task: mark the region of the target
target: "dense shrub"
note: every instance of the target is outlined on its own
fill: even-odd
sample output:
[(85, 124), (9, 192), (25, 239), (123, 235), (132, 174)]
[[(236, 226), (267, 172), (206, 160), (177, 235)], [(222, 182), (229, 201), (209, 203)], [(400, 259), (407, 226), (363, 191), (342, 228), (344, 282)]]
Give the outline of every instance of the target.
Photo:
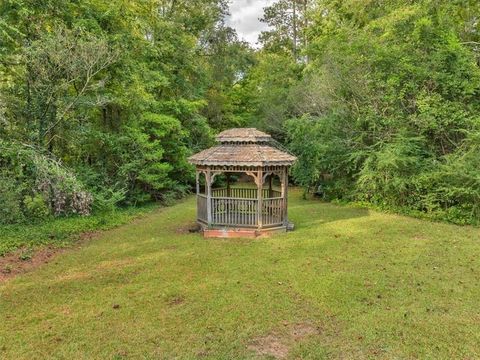
[(50, 212), (48, 206), (47, 202), (42, 194), (37, 193), (37, 194), (25, 196), (23, 201), (24, 209), (25, 216), (29, 219), (43, 219), (47, 218)]
[(0, 223), (13, 223), (28, 220), (43, 219), (51, 215), (57, 216), (74, 214), (89, 215), (92, 207), (92, 196), (68, 169), (64, 168), (58, 161), (41, 153), (35, 148), (11, 142), (0, 141), (0, 185), (1, 211)]
[(0, 224), (12, 223), (19, 222), (24, 220), (24, 215), (21, 208), (22, 194), (21, 188), (18, 187), (16, 183), (12, 181), (12, 178), (6, 176), (2, 173), (0, 176)]

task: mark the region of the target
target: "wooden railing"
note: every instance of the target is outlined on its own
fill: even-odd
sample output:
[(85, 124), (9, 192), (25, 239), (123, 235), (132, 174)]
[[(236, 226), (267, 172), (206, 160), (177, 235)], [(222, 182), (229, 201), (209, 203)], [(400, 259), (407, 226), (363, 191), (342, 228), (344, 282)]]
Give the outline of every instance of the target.
[[(256, 199), (258, 191), (256, 188), (235, 188), (233, 187), (229, 189), (225, 188), (212, 189), (212, 197), (222, 197), (239, 198), (252, 199)], [(262, 189), (263, 198), (272, 198), (281, 197), (281, 192), (277, 190)]]
[(262, 212), (262, 222), (263, 226), (279, 225), (283, 223), (283, 198), (272, 198), (268, 199), (264, 199), (262, 203), (263, 207)]
[(215, 225), (244, 226), (257, 226), (257, 200), (250, 199), (228, 198), (212, 198), (212, 223)]
[(207, 216), (207, 198), (205, 195), (199, 194), (197, 196), (197, 216), (198, 220), (199, 220), (206, 223), (208, 221)]
[[(259, 224), (257, 189), (253, 188), (230, 188), (228, 192), (225, 187), (220, 189), (212, 189), (211, 208), (211, 221), (212, 225), (227, 226), (252, 227), (257, 227)], [(284, 210), (284, 200), (281, 196), (281, 192), (277, 190), (263, 189), (262, 209), (261, 214), (262, 226), (267, 227), (271, 227), (283, 224)], [(208, 223), (207, 196), (203, 194), (197, 194), (197, 217), (200, 222)]]
[(276, 190), (272, 189), (272, 190), (267, 189), (263, 189), (263, 198), (280, 198), (282, 193), (281, 192), (281, 191)]

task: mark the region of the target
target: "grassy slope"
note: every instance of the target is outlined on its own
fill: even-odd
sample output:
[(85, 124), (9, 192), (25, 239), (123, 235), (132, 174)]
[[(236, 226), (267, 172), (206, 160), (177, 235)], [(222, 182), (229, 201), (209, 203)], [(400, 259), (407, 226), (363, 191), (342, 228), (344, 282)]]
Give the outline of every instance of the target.
[(289, 357), (316, 358), (480, 358), (480, 286), (480, 229), (441, 224), (300, 199), (296, 191), (290, 203), (290, 215), (296, 226), (296, 231), (267, 239), (247, 240), (202, 239), (200, 235), (178, 230), (191, 222), (195, 215), (193, 199), (148, 215), (132, 224), (108, 231), (82, 249), (61, 255), (57, 260), (33, 272), (0, 285), (0, 359), (64, 358), (68, 359), (187, 358), (204, 357), (214, 359), (247, 358), (255, 356), (246, 346), (254, 338), (274, 332), (281, 333), (285, 323), (307, 322), (319, 326), (322, 333), (298, 341), (290, 350)]

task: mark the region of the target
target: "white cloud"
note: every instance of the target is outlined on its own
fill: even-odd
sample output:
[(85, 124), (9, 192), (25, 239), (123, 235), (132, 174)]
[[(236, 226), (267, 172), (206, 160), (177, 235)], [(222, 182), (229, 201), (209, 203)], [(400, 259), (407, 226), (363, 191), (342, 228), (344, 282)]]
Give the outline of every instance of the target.
[(230, 16), (226, 19), (228, 25), (236, 29), (240, 39), (242, 39), (248, 42), (253, 46), (257, 47), (256, 43), (260, 32), (268, 29), (267, 25), (259, 20), (263, 15), (263, 8), (272, 4), (275, 0), (232, 0), (230, 6)]

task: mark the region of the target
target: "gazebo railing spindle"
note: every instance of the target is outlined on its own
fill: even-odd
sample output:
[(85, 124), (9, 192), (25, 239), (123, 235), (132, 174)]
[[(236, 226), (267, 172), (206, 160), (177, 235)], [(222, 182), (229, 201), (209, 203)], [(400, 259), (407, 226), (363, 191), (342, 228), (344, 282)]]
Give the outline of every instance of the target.
[[(227, 196), (227, 188), (222, 188), (212, 189), (211, 207), (212, 211), (212, 225), (255, 227), (258, 225), (257, 213), (259, 202), (257, 195), (258, 193), (257, 189), (251, 188), (247, 188), (231, 187), (230, 192), (231, 197)], [(283, 222), (283, 199), (281, 191), (266, 189), (262, 189), (262, 205), (261, 214), (261, 221), (263, 226), (281, 225)], [(205, 222), (207, 221), (207, 208), (206, 204), (207, 198), (202, 195), (198, 195), (197, 206), (198, 219)]]

